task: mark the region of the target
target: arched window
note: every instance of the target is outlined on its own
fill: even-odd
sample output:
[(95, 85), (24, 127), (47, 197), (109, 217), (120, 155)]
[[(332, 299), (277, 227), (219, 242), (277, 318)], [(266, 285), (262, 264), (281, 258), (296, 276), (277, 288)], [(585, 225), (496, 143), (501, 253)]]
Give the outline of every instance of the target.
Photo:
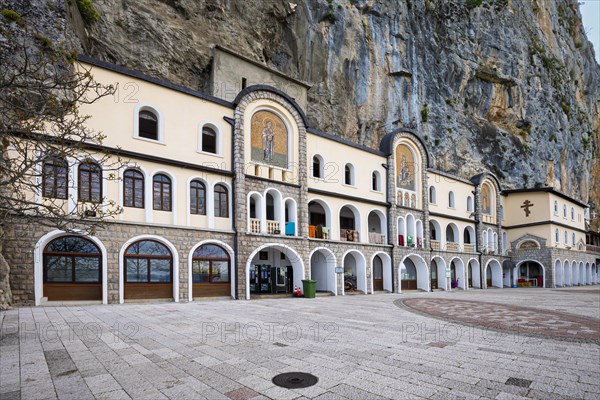
[(430, 186), (429, 189), (429, 199), (430, 203), (436, 204), (437, 200), (436, 195), (436, 190), (434, 186)]
[(446, 241), (449, 242), (453, 242), (453, 243), (458, 241), (458, 238), (455, 237), (455, 233), (453, 228), (452, 225), (448, 224), (446, 228)]
[(574, 221), (575, 219), (575, 211), (573, 207), (571, 209), (571, 220)]
[(92, 242), (86, 239), (75, 236), (64, 236), (54, 240), (47, 245), (44, 251), (44, 283), (101, 283), (101, 253), (98, 247)]
[(206, 188), (203, 182), (196, 180), (192, 180), (190, 183), (190, 213), (200, 215), (206, 215)]
[(96, 162), (87, 161), (80, 163), (78, 170), (78, 201), (98, 203), (102, 201), (102, 171), (100, 167)]
[(156, 210), (167, 211), (171, 211), (172, 206), (171, 203), (171, 194), (172, 190), (171, 185), (171, 179), (163, 174), (156, 174), (153, 178), (153, 209)]
[(567, 245), (568, 243), (568, 233), (565, 229), (564, 234), (564, 244)]
[(374, 171), (372, 174), (372, 190), (375, 191), (381, 191), (381, 183), (380, 174), (378, 171)]
[(559, 210), (558, 201), (555, 200), (554, 203), (554, 214), (557, 215), (559, 214)]
[(323, 170), (324, 166), (322, 161), (323, 161), (321, 157), (317, 155), (315, 155), (314, 157), (313, 155), (312, 166), (312, 176), (315, 178), (324, 178), (324, 172)]
[(125, 282), (134, 283), (171, 283), (173, 279), (173, 264), (172, 255), (169, 249), (161, 243), (151, 240), (143, 240), (134, 243), (128, 247), (125, 253)]
[(473, 210), (473, 198), (470, 196), (468, 196), (467, 199), (467, 210), (468, 212), (472, 212)]
[(563, 217), (566, 218), (567, 218), (567, 206), (565, 205), (563, 205)]
[(453, 191), (450, 191), (448, 195), (448, 207), (453, 208), (455, 208), (455, 196)]
[(217, 184), (214, 188), (214, 213), (215, 217), (219, 217), (228, 218), (229, 214), (228, 209), (228, 191), (226, 187), (221, 184)]
[(158, 117), (154, 112), (144, 109), (139, 112), (138, 117), (138, 137), (154, 140), (159, 140), (158, 127)]
[(64, 158), (51, 156), (44, 161), (42, 168), (42, 192), (44, 197), (66, 199), (68, 192), (68, 165)]
[(560, 235), (558, 227), (555, 231), (555, 242), (558, 243), (560, 242)]
[(575, 246), (576, 244), (576, 234), (574, 233), (572, 233), (572, 246)]
[(129, 169), (124, 172), (124, 184), (123, 188), (124, 192), (123, 196), (124, 200), (124, 206), (129, 207), (144, 208), (144, 176), (140, 171), (133, 169)]
[(349, 163), (345, 165), (345, 169), (344, 182), (346, 185), (350, 185), (354, 186), (355, 184), (354, 170), (354, 166), (353, 165)]
[(201, 143), (201, 151), (209, 153), (218, 154), (218, 135), (216, 130), (211, 127), (207, 126), (202, 126)]
[(195, 284), (221, 284), (230, 282), (230, 258), (227, 252), (219, 246), (212, 244), (207, 244), (201, 246), (194, 251), (192, 258), (192, 282)]

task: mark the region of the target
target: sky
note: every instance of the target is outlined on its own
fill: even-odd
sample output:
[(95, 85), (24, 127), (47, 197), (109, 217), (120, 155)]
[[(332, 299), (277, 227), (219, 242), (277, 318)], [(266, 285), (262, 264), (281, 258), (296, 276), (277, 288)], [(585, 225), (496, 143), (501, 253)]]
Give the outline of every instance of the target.
[(580, 7), (580, 11), (582, 15), (584, 28), (588, 39), (593, 43), (597, 62), (600, 64), (600, 0), (579, 0)]

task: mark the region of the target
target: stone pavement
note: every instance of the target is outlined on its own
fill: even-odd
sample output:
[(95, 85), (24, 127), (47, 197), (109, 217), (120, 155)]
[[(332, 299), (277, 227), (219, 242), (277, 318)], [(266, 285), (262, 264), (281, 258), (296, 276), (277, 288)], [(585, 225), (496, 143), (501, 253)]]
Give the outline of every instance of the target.
[[(481, 320), (487, 317), (481, 302), (548, 310), (598, 319), (600, 311), (600, 286), (578, 289), (511, 289), (343, 296), (311, 299), (271, 299), (248, 301), (204, 301), (184, 304), (162, 303), (24, 308), (1, 313), (0, 344), (0, 399), (225, 399), (401, 399), (428, 398), (432, 399), (475, 398), (509, 399), (528, 398), (550, 399), (561, 398), (600, 399), (600, 349), (598, 344), (531, 336), (445, 321), (395, 306), (394, 301), (401, 299), (465, 300), (480, 305), (473, 310), (463, 308), (462, 313), (482, 311)], [(276, 374), (293, 371), (308, 372), (320, 378), (315, 386), (302, 389), (286, 389), (274, 386), (271, 380)]]

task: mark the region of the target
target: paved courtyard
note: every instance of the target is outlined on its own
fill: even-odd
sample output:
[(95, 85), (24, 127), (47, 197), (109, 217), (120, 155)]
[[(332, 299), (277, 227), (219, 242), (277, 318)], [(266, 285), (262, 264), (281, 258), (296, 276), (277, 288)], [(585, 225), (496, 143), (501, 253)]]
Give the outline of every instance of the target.
[[(281, 298), (250, 301), (206, 301), (183, 304), (166, 303), (20, 308), (1, 314), (0, 349), (0, 399), (234, 399), (405, 399), (422, 398), (437, 399), (470, 398), (514, 399), (523, 397), (545, 399), (561, 398), (600, 399), (600, 286), (565, 289), (509, 289), (481, 291), (358, 295), (304, 299)], [(309, 372), (319, 378), (316, 385), (302, 389), (286, 389), (273, 385), (272, 378), (280, 372)], [(553, 321), (540, 330), (509, 329), (511, 318), (525, 326), (531, 321)], [(548, 329), (560, 333), (549, 338)]]

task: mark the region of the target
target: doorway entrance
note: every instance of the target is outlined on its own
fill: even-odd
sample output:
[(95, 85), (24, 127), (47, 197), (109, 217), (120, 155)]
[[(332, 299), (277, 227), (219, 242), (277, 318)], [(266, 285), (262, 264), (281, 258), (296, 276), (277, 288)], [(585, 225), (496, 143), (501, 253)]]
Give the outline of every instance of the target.
[(259, 264), (257, 265), (253, 265), (250, 270), (250, 290), (251, 294), (287, 294), (293, 292), (293, 266), (274, 267), (269, 264)]
[(373, 260), (373, 287), (374, 291), (384, 291), (383, 270), (383, 262), (380, 257), (376, 255)]

